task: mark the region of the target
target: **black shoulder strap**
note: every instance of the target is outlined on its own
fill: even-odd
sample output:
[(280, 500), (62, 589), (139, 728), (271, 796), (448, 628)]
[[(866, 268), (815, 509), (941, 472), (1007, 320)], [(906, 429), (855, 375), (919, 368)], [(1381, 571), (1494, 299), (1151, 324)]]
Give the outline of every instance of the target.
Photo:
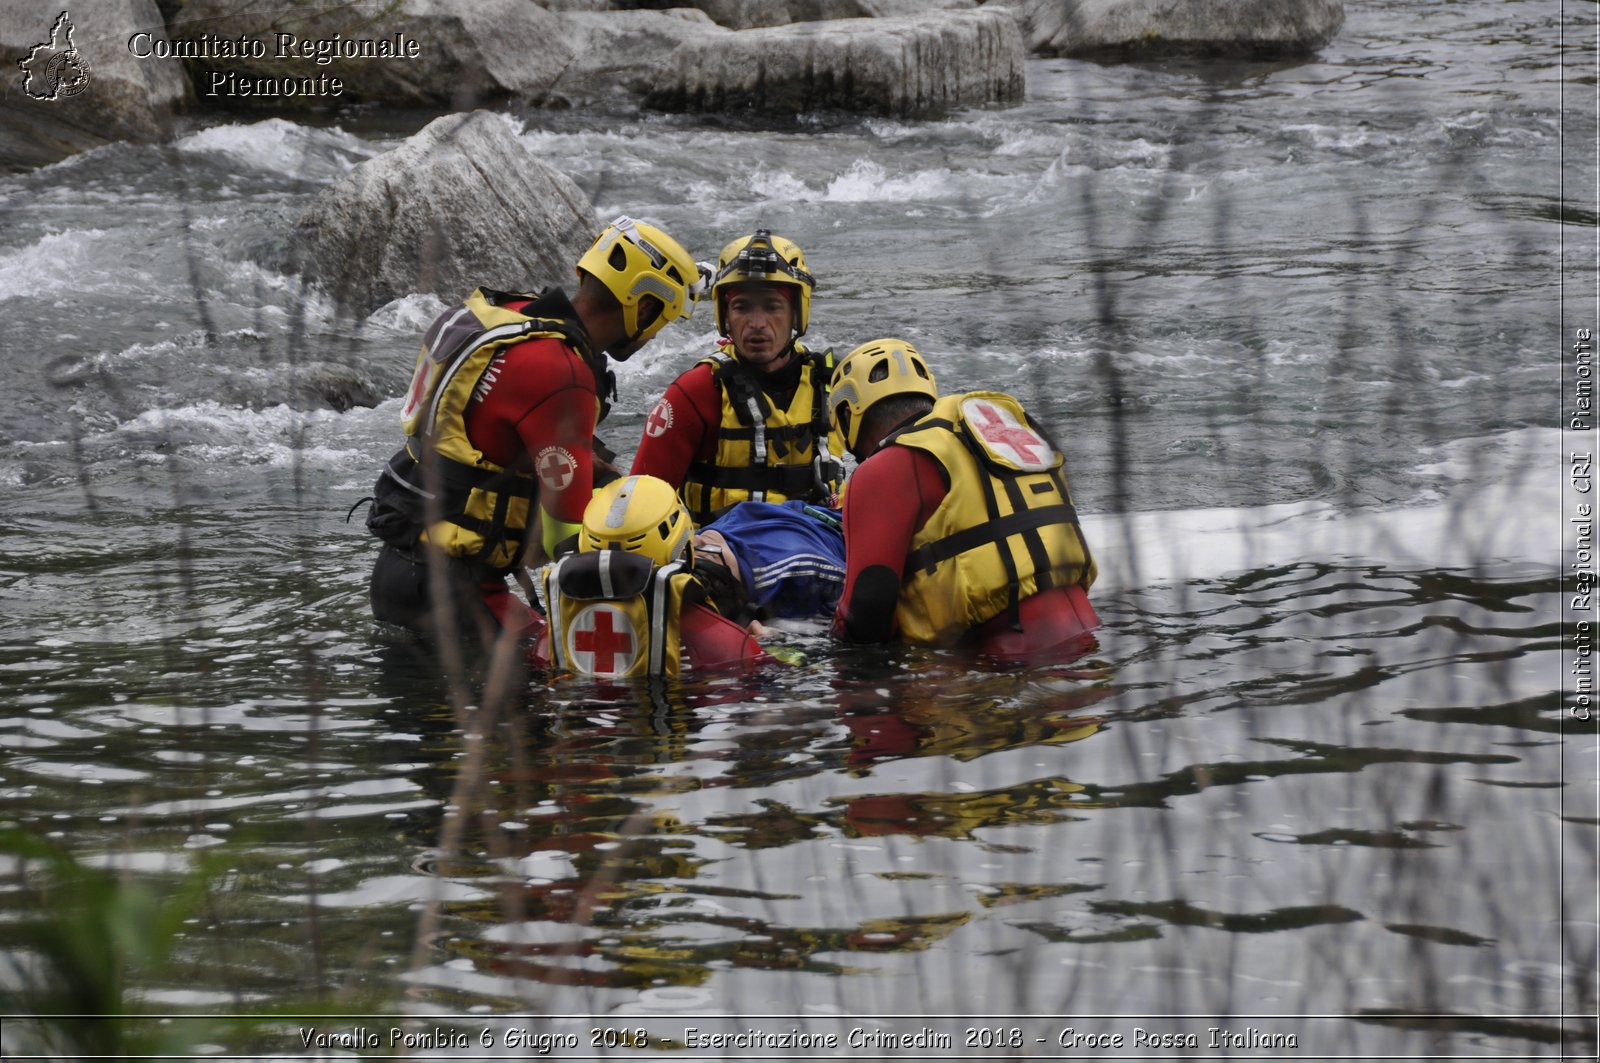
[(927, 428), (941, 428), (956, 434), (960, 435), (956, 424), (947, 419), (923, 415), (899, 426), (886, 434), (879, 444), (878, 449), (883, 449), (895, 442), (901, 436)]
[(830, 428), (828, 401), (829, 387), (832, 369), (830, 364), (833, 352), (831, 348), (823, 352), (806, 352), (811, 360), (811, 378), (813, 398), (813, 431), (817, 440), (826, 439)]
[(751, 375), (753, 370), (736, 358), (729, 358), (713, 370), (713, 379), (728, 392), (728, 400), (741, 424), (750, 427), (754, 422), (753, 417), (765, 422), (771, 413), (771, 405), (757, 382)]

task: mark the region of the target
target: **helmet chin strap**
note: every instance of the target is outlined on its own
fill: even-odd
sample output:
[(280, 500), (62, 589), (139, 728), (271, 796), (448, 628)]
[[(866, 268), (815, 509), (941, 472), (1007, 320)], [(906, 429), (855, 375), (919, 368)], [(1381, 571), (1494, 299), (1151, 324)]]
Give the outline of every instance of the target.
[[(658, 313), (657, 318), (652, 318), (650, 322), (641, 325), (638, 330), (630, 335), (625, 332), (623, 337), (618, 343), (606, 348), (606, 352), (615, 356), (614, 352), (618, 347), (625, 349), (632, 347), (640, 342), (646, 331), (659, 319), (660, 313), (665, 313), (664, 309)], [(637, 350), (629, 350), (628, 357)]]
[(781, 362), (785, 365), (796, 353), (796, 345), (798, 337), (795, 336), (791, 329), (791, 335), (787, 343), (772, 360), (774, 363)]

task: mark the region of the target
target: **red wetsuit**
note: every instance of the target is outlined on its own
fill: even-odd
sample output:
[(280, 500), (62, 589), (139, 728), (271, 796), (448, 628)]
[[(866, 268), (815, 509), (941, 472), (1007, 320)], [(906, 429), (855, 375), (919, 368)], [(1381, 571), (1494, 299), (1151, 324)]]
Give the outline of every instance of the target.
[[(836, 637), (858, 642), (887, 642), (894, 634), (894, 617), (905, 563), (914, 538), (949, 492), (943, 468), (929, 453), (909, 447), (891, 445), (868, 457), (854, 472), (844, 499), (843, 518), (847, 570), (845, 587), (831, 628)], [(1003, 614), (970, 631), (965, 642), (990, 655), (1023, 659), (1079, 643), (1087, 644), (1087, 633), (1100, 625), (1083, 589), (1075, 586), (1049, 588), (1018, 603), (1022, 632), (1015, 631)]]
[[(551, 518), (569, 524), (579, 524), (593, 488), (593, 437), (598, 410), (595, 374), (577, 352), (556, 338), (539, 338), (506, 348), (497, 354), (463, 415), (469, 440), (492, 462), (507, 468), (536, 473), (539, 507)], [(510, 591), (503, 578), (492, 578), (482, 582), (484, 601), (505, 629), (531, 631), (537, 616)], [(539, 300), (509, 301), (506, 308), (536, 316), (577, 317), (564, 296), (552, 293)]]
[(722, 408), (721, 389), (713, 376), (713, 366), (697, 365), (683, 373), (672, 383), (647, 418), (643, 435), (630, 471), (630, 475), (653, 475), (678, 488), (682, 486), (693, 463), (699, 461), (711, 462), (715, 456)]
[[(716, 457), (723, 408), (722, 387), (714, 377), (714, 365), (698, 364), (681, 374), (668, 388), (649, 416), (629, 474), (656, 476), (676, 488), (682, 487), (694, 462), (712, 463)], [(788, 362), (774, 373), (756, 375), (762, 389), (777, 406), (786, 407), (792, 400), (806, 362), (798, 354), (790, 354)]]
[[(555, 338), (539, 338), (516, 344), (497, 353), (466, 409), (464, 418), (469, 439), (492, 462), (507, 468), (534, 472), (539, 479), (539, 507), (556, 520), (578, 524), (592, 492), (593, 470), (592, 442), (598, 409), (594, 372), (574, 350)], [(537, 303), (509, 301), (506, 308), (550, 317), (549, 296)]]
[[(690, 603), (680, 615), (680, 633), (690, 669), (700, 671), (749, 669), (774, 660), (744, 628), (703, 605)], [(548, 632), (543, 619), (535, 616), (538, 637), (532, 653), (534, 663), (540, 667), (549, 667), (551, 660)]]
[[(598, 410), (595, 372), (575, 350), (556, 338), (537, 338), (499, 350), (484, 373), (463, 415), (468, 439), (490, 462), (536, 475), (539, 506), (553, 519), (577, 525), (592, 492), (593, 470), (592, 442)], [(381, 619), (407, 624), (407, 616), (425, 617), (430, 606), (425, 566), (419, 558), (386, 551), (372, 585), (375, 608)], [(531, 632), (538, 618), (509, 588), (502, 576), (487, 576), (479, 582), (478, 595), (503, 630)], [(563, 292), (552, 290), (537, 299), (507, 301), (506, 307), (535, 316), (577, 321), (577, 313)], [(453, 566), (452, 582), (472, 581), (472, 568)], [(380, 598), (387, 607), (379, 611)]]

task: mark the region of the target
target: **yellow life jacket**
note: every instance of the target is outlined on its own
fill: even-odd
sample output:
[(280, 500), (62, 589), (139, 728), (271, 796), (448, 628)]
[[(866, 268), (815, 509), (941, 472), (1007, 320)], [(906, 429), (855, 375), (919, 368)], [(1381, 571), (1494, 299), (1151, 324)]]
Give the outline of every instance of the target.
[[(522, 549), (536, 483), (532, 473), (500, 467), (471, 444), (464, 417), (475, 392), (493, 380), (496, 356), (509, 346), (536, 338), (556, 338), (571, 348), (595, 372), (597, 393), (604, 396), (611, 377), (580, 324), (573, 318), (532, 316), (503, 306), (508, 301), (534, 299), (555, 310), (572, 310), (560, 293), (521, 294), (478, 288), (464, 302), (435, 321), (426, 334), (401, 416), (407, 443), (388, 463), (378, 485), (374, 510), (397, 534), (374, 533), (402, 547), (430, 541), (451, 556), (475, 559), (495, 572), (513, 568)], [(430, 489), (434, 474), (441, 489), (436, 502)]]
[(719, 389), (721, 409), (715, 457), (710, 461), (694, 461), (679, 492), (696, 525), (703, 525), (739, 501), (752, 500), (778, 503), (792, 498), (832, 506), (842, 478), (842, 466), (831, 456), (827, 387), (834, 363), (831, 350), (817, 354), (796, 343), (794, 356), (802, 361), (799, 383), (786, 409), (776, 407), (761, 387), (760, 373), (724, 349), (697, 364), (712, 366)]
[(547, 610), (551, 666), (598, 677), (677, 676), (681, 670), (681, 616), (686, 588), (693, 579), (684, 560), (659, 567), (642, 555), (609, 549), (569, 555), (540, 570), (537, 588)]
[(996, 392), (976, 392), (940, 398), (930, 413), (889, 438), (885, 443), (920, 449), (941, 463), (951, 484), (948, 494), (914, 537), (903, 574), (896, 618), (901, 636), (915, 643), (938, 644), (955, 641), (966, 631), (1010, 610), (1015, 625), (1017, 602), (1047, 588), (1077, 584), (1087, 590), (1097, 572), (1078, 523), (1059, 451), (1036, 429), (1014, 397)]

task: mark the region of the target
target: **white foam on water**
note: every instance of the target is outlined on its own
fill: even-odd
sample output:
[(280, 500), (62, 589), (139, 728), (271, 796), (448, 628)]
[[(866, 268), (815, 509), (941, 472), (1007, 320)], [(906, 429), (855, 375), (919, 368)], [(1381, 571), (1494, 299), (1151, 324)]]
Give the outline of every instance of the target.
[(903, 176), (891, 176), (884, 167), (869, 160), (856, 160), (845, 172), (831, 179), (821, 197), (822, 201), (836, 203), (908, 202), (943, 199), (961, 193), (951, 171), (947, 169), (927, 170)]
[(422, 335), (440, 315), (450, 308), (441, 297), (431, 293), (414, 293), (394, 300), (372, 312), (365, 321), (372, 328), (414, 337), (419, 343)]
[(784, 204), (815, 201), (819, 196), (818, 192), (792, 173), (758, 166), (754, 169), (726, 179), (692, 181), (687, 185), (686, 199), (697, 204), (705, 204), (732, 201), (746, 207), (752, 202), (766, 203), (773, 202)]
[(862, 123), (875, 139), (890, 141), (925, 135), (923, 125), (883, 118), (868, 118)]
[(49, 296), (73, 292), (91, 291), (97, 296), (151, 290), (150, 277), (130, 270), (123, 251), (118, 248), (119, 235), (102, 229), (88, 228), (48, 234), (31, 244), (0, 253), (0, 300)]
[(357, 163), (378, 153), (383, 147), (370, 144), (336, 127), (323, 129), (301, 126), (278, 117), (247, 124), (238, 123), (214, 126), (182, 138), (177, 143), (178, 150), (198, 154), (219, 154), (249, 167), (311, 181), (326, 182), (343, 175)]
[[(1396, 143), (1397, 149), (1426, 144), (1449, 150), (1485, 150), (1492, 155), (1511, 157), (1526, 151), (1544, 151), (1563, 137), (1560, 125), (1550, 119), (1526, 115), (1495, 115), (1478, 110), (1450, 116), (1431, 116), (1420, 122)], [(1417, 166), (1422, 161), (1413, 157), (1400, 165)]]
[[(701, 305), (688, 324), (676, 324), (664, 330), (641, 352), (622, 363), (610, 362), (617, 379), (619, 395), (614, 413), (645, 413), (651, 409), (676, 377), (716, 349), (718, 338), (714, 310), (708, 305)], [(602, 425), (602, 432), (613, 445), (623, 442), (636, 445), (638, 439), (628, 440), (620, 435), (613, 441)]]
[(224, 405), (210, 399), (192, 405), (148, 410), (117, 426), (116, 437), (139, 444), (155, 442), (220, 469), (257, 464), (281, 467), (297, 465), (344, 469), (353, 461), (367, 461), (365, 451), (305, 444), (312, 435), (338, 422), (342, 415), (330, 410), (298, 410), (283, 404), (259, 410)]
[(1423, 469), (1456, 481), (1441, 501), (1381, 510), (1348, 510), (1320, 500), (1251, 507), (1083, 516), (1083, 527), (1101, 568), (1100, 588), (1125, 589), (1196, 579), (1213, 579), (1262, 568), (1306, 561), (1381, 564), (1407, 570), (1471, 567), (1484, 564), (1520, 563), (1559, 566), (1553, 544), (1560, 542), (1563, 477), (1561, 432), (1553, 430), (1528, 429), (1480, 439), (1456, 441)]
[(903, 204), (944, 202), (965, 197), (980, 197), (985, 203), (1018, 187), (1015, 178), (970, 171), (933, 167), (896, 174), (872, 160), (855, 159), (845, 171), (831, 176), (822, 175), (824, 182), (819, 188), (790, 172), (759, 167), (739, 177), (695, 180), (686, 185), (685, 198), (707, 209), (735, 210), (731, 216), (719, 212), (717, 217), (729, 220), (747, 215), (750, 203), (772, 203), (787, 207), (809, 203), (864, 204), (884, 203)]
[(1297, 124), (1280, 127), (1280, 132), (1293, 136), (1318, 149), (1340, 152), (1351, 152), (1369, 148), (1388, 147), (1395, 143), (1395, 139), (1391, 134), (1372, 127), (1356, 125), (1331, 126), (1316, 124)]

